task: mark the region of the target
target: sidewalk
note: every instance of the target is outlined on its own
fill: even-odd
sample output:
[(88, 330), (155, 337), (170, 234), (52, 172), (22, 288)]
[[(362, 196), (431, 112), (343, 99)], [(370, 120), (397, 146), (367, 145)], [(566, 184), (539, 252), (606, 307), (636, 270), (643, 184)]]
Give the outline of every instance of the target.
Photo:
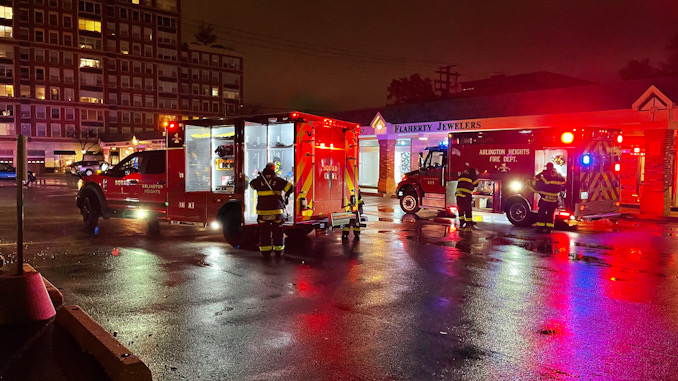
[[(57, 381), (80, 380), (147, 381), (152, 379), (150, 371), (146, 365), (119, 342), (84, 311), (76, 306), (63, 306), (63, 296), (53, 285), (43, 278), (51, 300), (57, 312), (56, 316), (48, 320), (18, 324), (0, 325), (0, 381), (34, 381), (50, 380)], [(11, 274), (9, 268), (1, 268), (0, 276)], [(30, 266), (24, 265), (24, 272), (36, 271)]]

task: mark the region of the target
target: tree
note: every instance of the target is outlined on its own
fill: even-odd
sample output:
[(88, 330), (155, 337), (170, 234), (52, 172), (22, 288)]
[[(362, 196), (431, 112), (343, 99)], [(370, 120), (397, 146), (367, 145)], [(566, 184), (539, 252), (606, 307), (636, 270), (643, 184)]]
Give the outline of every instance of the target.
[(626, 67), (620, 69), (619, 73), (622, 80), (631, 80), (657, 77), (662, 75), (661, 70), (652, 66), (647, 58), (640, 60), (632, 60), (628, 62)]
[(393, 104), (403, 104), (425, 102), (434, 100), (437, 98), (433, 89), (432, 80), (429, 78), (423, 78), (418, 74), (414, 74), (407, 78), (393, 79), (387, 89), (388, 93), (387, 100), (393, 100)]
[(206, 46), (212, 45), (217, 40), (217, 36), (214, 33), (214, 27), (203, 22), (201, 22), (196, 33), (194, 35), (197, 41), (201, 43)]

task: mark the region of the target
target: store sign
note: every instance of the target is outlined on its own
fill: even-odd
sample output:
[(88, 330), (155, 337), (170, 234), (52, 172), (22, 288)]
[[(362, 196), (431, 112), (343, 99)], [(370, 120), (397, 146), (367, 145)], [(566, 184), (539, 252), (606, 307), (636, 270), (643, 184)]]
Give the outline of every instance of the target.
[(488, 173), (529, 172), (533, 165), (534, 153), (531, 149), (524, 146), (497, 145), (477, 144), (460, 146), (462, 159), (479, 169), (481, 173)]
[(432, 132), (430, 133), (441, 132), (459, 131), (470, 130), (482, 130), (482, 124), (481, 120), (469, 120), (467, 121), (454, 121), (434, 122), (403, 124), (398, 124), (394, 125), (394, 133), (398, 134), (411, 133), (423, 133)]

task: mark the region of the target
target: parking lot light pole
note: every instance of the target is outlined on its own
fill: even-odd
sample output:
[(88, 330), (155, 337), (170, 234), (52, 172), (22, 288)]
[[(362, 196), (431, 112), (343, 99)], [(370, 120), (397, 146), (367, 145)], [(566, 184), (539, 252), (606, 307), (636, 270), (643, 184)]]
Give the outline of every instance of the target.
[(17, 159), (16, 172), (17, 194), (17, 257), (17, 267), (18, 265), (17, 275), (22, 276), (23, 272), (24, 255), (23, 248), (23, 233), (24, 223), (23, 219), (24, 215), (23, 202), (23, 183), (27, 177), (27, 171), (26, 138), (24, 135), (19, 134), (17, 138)]

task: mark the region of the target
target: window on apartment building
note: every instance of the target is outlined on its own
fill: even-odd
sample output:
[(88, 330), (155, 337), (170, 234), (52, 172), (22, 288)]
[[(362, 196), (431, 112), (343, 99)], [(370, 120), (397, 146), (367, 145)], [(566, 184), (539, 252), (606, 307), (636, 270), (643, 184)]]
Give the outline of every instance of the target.
[(0, 37), (7, 38), (11, 38), (12, 36), (12, 27), (10, 26), (0, 26)]
[(51, 115), (51, 119), (60, 119), (61, 117), (61, 109), (58, 107), (51, 107), (50, 109)]
[(137, 94), (133, 96), (133, 106), (138, 107), (143, 107), (143, 105), (142, 96)]
[(20, 97), (23, 98), (30, 98), (31, 96), (31, 86), (29, 85), (20, 85)]
[(49, 43), (51, 44), (58, 45), (59, 43), (59, 33), (55, 31), (50, 31), (49, 34)]
[(123, 125), (124, 124), (129, 124), (130, 122), (130, 113), (126, 111), (122, 111), (124, 112), (121, 112), (121, 117)]
[(44, 62), (45, 59), (45, 55), (44, 50), (40, 49), (35, 49), (34, 52), (34, 57), (35, 61), (40, 62)]
[(137, 25), (133, 25), (132, 28), (132, 37), (136, 40), (140, 40), (141, 38), (141, 27)]
[(121, 87), (124, 88), (129, 88), (130, 86), (130, 77), (128, 76), (121, 76)]
[(107, 76), (108, 80), (108, 86), (112, 88), (116, 88), (117, 86), (117, 76), (113, 75), (109, 75)]
[(151, 45), (144, 45), (144, 56), (147, 57), (152, 58), (153, 56), (153, 46)]
[(74, 91), (74, 89), (72, 88), (65, 88), (64, 91), (64, 100), (71, 102), (75, 100)]
[(70, 69), (64, 69), (63, 73), (64, 77), (64, 82), (67, 84), (73, 84), (74, 82), (74, 71)]
[(101, 14), (101, 4), (99, 3), (95, 3), (93, 2), (80, 0), (79, 3), (79, 9), (77, 9), (81, 12), (99, 15)]
[(66, 121), (67, 120), (74, 120), (75, 118), (75, 112), (74, 108), (65, 108), (64, 112)]
[(127, 24), (119, 24), (119, 29), (120, 37), (125, 38), (129, 37), (129, 25)]
[(34, 22), (38, 24), (43, 24), (44, 22), (44, 12), (41, 10), (35, 10), (34, 13)]
[(109, 121), (112, 123), (116, 123), (117, 125), (118, 119), (118, 115), (117, 111), (109, 111)]
[(13, 65), (5, 64), (0, 64), (0, 77), (5, 78), (13, 78)]
[(64, 15), (63, 18), (63, 27), (66, 28), (72, 28), (73, 26), (72, 19), (71, 15)]
[(133, 88), (139, 90), (143, 89), (142, 88), (142, 78), (138, 77), (134, 77), (133, 80)]
[(31, 124), (29, 123), (22, 123), (21, 126), (21, 134), (25, 136), (30, 136), (32, 135), (32, 131)]
[(36, 118), (39, 119), (46, 119), (46, 108), (47, 107), (38, 105), (38, 106), (35, 107), (36, 113)]
[(49, 14), (49, 24), (52, 26), (58, 26), (59, 17), (57, 13), (51, 12)]
[(56, 64), (60, 63), (59, 54), (59, 52), (57, 51), (49, 51), (49, 62), (52, 63)]
[[(30, 13), (28, 9), (21, 8), (20, 10), (19, 8), (19, 21), (24, 22), (29, 22), (29, 15)], [(3, 7), (6, 8), (12, 9), (11, 7)]]
[[(0, 104), (0, 115), (3, 116), (13, 116), (14, 114), (14, 106), (10, 104)], [(30, 106), (28, 106), (29, 108), (29, 115), (30, 113)]]
[(127, 72), (129, 72), (129, 61), (119, 61), (121, 62), (120, 66), (122, 71)]
[(133, 64), (133, 72), (139, 74), (142, 72), (142, 63), (138, 61), (134, 61)]
[(29, 80), (30, 78), (30, 69), (29, 67), (21, 66), (20, 69), (20, 79), (25, 80)]
[(91, 103), (103, 103), (103, 92), (99, 91), (80, 90), (80, 102)]
[(50, 99), (53, 100), (62, 100), (60, 99), (60, 95), (61, 93), (60, 88), (56, 87), (51, 87), (50, 90)]
[(64, 52), (63, 55), (64, 64), (67, 65), (73, 65), (74, 61), (73, 54), (69, 52)]
[(128, 93), (124, 93), (122, 94), (121, 95), (121, 105), (126, 106), (130, 106), (130, 94)]
[(117, 44), (115, 40), (111, 39), (110, 38), (107, 42), (106, 50), (110, 52), (116, 52), (117, 50)]
[(144, 79), (144, 86), (146, 91), (153, 91), (154, 89), (154, 80), (151, 78), (148, 78)]
[(79, 47), (85, 49), (89, 49), (100, 50), (101, 48), (101, 40), (100, 38), (96, 38), (84, 36), (80, 35), (78, 43), (79, 43)]
[(23, 104), (21, 105), (20, 114), (21, 118), (25, 118), (27, 119), (31, 117), (31, 106), (29, 105)]
[(13, 97), (14, 95), (14, 90), (13, 85), (0, 85), (0, 96), (9, 97)]
[(85, 31), (96, 32), (101, 33), (101, 21), (85, 19), (81, 17), (78, 21), (79, 25), (79, 30)]
[(73, 138), (77, 137), (76, 136), (76, 129), (74, 124), (66, 124), (65, 127), (66, 137)]
[(219, 112), (219, 103), (217, 102), (213, 102), (212, 105), (212, 112), (217, 113)]
[(128, 10), (125, 8), (120, 8), (120, 18), (123, 19), (127, 19), (128, 17)]
[(40, 81), (44, 81), (45, 79), (45, 68), (43, 67), (36, 67), (35, 70), (35, 79)]
[(53, 83), (61, 81), (60, 80), (60, 69), (58, 68), (50, 67), (49, 70), (49, 74), (50, 82), (54, 82)]
[[(140, 17), (140, 12), (135, 10), (132, 10), (131, 12), (132, 16), (132, 20), (135, 21), (140, 21), (141, 15)], [(132, 0), (134, 4), (134, 2), (136, 0)], [(138, 0), (137, 3), (138, 5)]]
[(73, 46), (73, 35), (69, 33), (63, 33), (62, 38), (63, 36), (63, 45), (68, 46)]
[(61, 137), (62, 135), (62, 131), (61, 124), (57, 123), (51, 123), (51, 136), (54, 137)]
[(145, 124), (148, 125), (153, 125), (154, 123), (154, 114), (152, 113), (144, 113), (145, 117)]
[(80, 57), (80, 62), (79, 67), (82, 68), (95, 68), (100, 69), (101, 67), (101, 63), (100, 59), (83, 57), (81, 59)]
[(154, 96), (145, 96), (145, 107), (150, 108), (156, 107), (155, 106), (155, 101)]
[(41, 137), (45, 137), (46, 135), (46, 124), (42, 123), (38, 123), (37, 125), (36, 123), (36, 136)]
[(133, 120), (135, 125), (139, 125), (142, 124), (142, 114), (138, 112), (134, 112), (133, 115)]
[(58, 0), (49, 0), (49, 6), (52, 7), (57, 7), (58, 5)]
[(34, 34), (34, 41), (37, 42), (45, 42), (45, 35), (44, 30), (39, 29), (35, 29)]
[(0, 135), (7, 136), (15, 135), (15, 127), (14, 123), (0, 123)]

